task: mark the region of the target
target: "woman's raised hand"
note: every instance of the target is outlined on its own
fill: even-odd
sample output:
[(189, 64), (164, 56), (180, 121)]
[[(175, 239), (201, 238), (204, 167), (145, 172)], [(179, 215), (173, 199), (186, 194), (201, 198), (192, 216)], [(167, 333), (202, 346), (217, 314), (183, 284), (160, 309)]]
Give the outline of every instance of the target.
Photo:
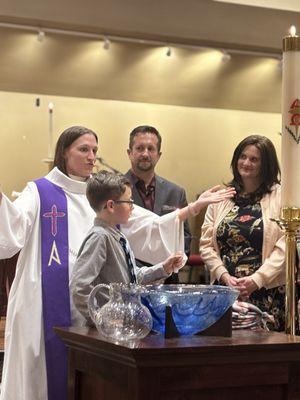
[(221, 189), (220, 185), (214, 187), (203, 192), (196, 201), (188, 204), (188, 206), (183, 208), (178, 211), (178, 216), (181, 221), (187, 220), (186, 219), (191, 216), (195, 216), (199, 213), (201, 209), (212, 203), (217, 203), (222, 201), (228, 199), (232, 198), (236, 193), (235, 188), (231, 187)]
[(212, 203), (217, 203), (227, 199), (233, 198), (236, 193), (235, 189), (233, 187), (229, 187), (221, 189), (221, 185), (219, 185), (209, 189), (202, 193), (194, 204), (201, 204), (202, 207), (208, 205)]
[(235, 189), (233, 187), (223, 188), (222, 190), (220, 185), (219, 185), (209, 189), (202, 193), (196, 201), (192, 203), (189, 203), (188, 207), (189, 213), (193, 216), (197, 215), (200, 211), (203, 208), (212, 203), (217, 203), (222, 201), (228, 199), (232, 198), (236, 193)]

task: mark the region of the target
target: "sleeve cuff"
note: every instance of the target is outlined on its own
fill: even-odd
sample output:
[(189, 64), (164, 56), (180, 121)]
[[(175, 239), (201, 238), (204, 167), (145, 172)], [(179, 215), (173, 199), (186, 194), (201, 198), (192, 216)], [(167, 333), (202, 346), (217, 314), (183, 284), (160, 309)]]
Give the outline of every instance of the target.
[(157, 267), (157, 272), (159, 271), (161, 275), (158, 279), (163, 278), (167, 278), (172, 275), (172, 273), (168, 274), (165, 270), (163, 266), (163, 263), (158, 263), (160, 264), (156, 264), (155, 267)]
[(259, 272), (255, 272), (252, 276), (251, 274), (251, 278), (255, 283), (258, 287), (258, 289), (262, 288), (264, 284), (263, 278), (260, 274)]
[(228, 273), (228, 270), (222, 265), (218, 266), (215, 270), (215, 271), (212, 272), (212, 276), (213, 275), (215, 279), (219, 281), (221, 276), (222, 276), (223, 273)]

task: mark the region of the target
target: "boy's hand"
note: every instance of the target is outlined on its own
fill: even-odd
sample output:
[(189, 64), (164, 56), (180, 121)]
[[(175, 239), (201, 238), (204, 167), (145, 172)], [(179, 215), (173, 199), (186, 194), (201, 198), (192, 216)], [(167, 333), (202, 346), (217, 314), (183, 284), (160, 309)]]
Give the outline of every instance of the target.
[(166, 273), (170, 274), (174, 272), (176, 273), (180, 270), (179, 269), (183, 267), (183, 255), (182, 253), (178, 253), (168, 257), (163, 263), (163, 266)]

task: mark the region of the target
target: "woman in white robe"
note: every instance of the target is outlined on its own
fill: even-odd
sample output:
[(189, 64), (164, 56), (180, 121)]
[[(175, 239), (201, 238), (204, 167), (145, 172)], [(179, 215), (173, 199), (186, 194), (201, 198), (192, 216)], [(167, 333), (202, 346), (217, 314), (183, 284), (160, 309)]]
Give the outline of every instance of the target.
[[(14, 280), (9, 297), (6, 323), (5, 342), (5, 353), (0, 400), (48, 400), (42, 308), (40, 199), (36, 184), (30, 181), (19, 197), (12, 203), (5, 195), (0, 193), (0, 259), (9, 258), (20, 251)], [(63, 189), (67, 200), (69, 247), (69, 276), (71, 275), (78, 249), (91, 226), (95, 215), (85, 196), (86, 186), (85, 180), (90, 176), (96, 157), (98, 140), (95, 133), (85, 127), (71, 127), (62, 133), (57, 144), (54, 163), (56, 167), (44, 178)], [(160, 217), (140, 207), (135, 207), (132, 217), (127, 226), (122, 227), (136, 256), (154, 264), (160, 261), (175, 251), (183, 250), (183, 226), (182, 222), (190, 213), (194, 214), (211, 201), (215, 202), (233, 195), (225, 192), (219, 195), (213, 190), (207, 192), (201, 199), (180, 212), (178, 220), (176, 212)]]

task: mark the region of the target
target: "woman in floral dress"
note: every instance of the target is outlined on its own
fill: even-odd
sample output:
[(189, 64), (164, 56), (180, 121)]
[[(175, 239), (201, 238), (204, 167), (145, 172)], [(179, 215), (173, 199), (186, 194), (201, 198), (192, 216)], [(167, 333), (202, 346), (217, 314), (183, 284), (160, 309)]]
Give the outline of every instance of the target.
[(275, 325), (270, 328), (279, 331), (284, 330), (284, 303), (285, 291), (283, 285), (285, 281), (285, 242), (283, 233), (274, 221), (269, 218), (277, 218), (280, 214), (280, 169), (274, 145), (268, 138), (257, 135), (251, 135), (240, 142), (234, 152), (231, 164), (233, 178), (229, 185), (234, 187), (237, 193), (234, 199), (224, 201), (208, 207), (202, 229), (202, 234), (200, 242), (200, 250), (202, 257), (210, 272), (212, 282), (235, 287), (240, 290), (240, 297), (258, 306), (261, 310), (272, 314), (275, 319)]

